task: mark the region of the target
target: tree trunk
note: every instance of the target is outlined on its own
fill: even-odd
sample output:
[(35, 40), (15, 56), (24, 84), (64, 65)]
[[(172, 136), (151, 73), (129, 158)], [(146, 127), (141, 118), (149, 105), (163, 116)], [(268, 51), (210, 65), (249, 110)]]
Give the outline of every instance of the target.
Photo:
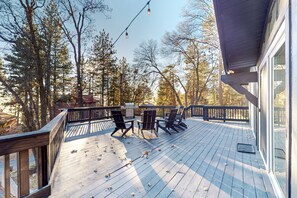
[[(83, 105), (83, 96), (82, 83), (81, 68), (82, 64), (80, 63), (82, 63), (81, 56), (81, 38), (79, 33), (78, 36), (77, 40), (78, 44), (78, 49), (76, 66), (77, 70), (77, 91), (78, 103), (81, 108)], [(79, 32), (78, 29), (77, 32)]]
[(30, 32), (30, 38), (33, 49), (33, 53), (35, 58), (37, 73), (37, 80), (39, 88), (40, 103), (41, 121), (41, 127), (45, 125), (46, 123), (47, 110), (46, 99), (46, 90), (44, 86), (44, 77), (43, 79), (44, 72), (43, 70), (42, 63), (40, 55), (40, 49), (38, 44), (37, 41), (36, 31), (34, 27), (33, 20), (33, 14), (34, 8), (30, 6), (28, 1), (26, 1), (27, 6), (23, 5), (26, 12), (26, 16)]

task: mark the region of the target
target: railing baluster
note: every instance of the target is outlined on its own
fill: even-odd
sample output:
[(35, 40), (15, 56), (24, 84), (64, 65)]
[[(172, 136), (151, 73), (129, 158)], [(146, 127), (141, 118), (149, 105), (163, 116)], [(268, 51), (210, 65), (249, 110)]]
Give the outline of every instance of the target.
[(38, 171), (38, 188), (41, 188), (47, 185), (48, 183), (48, 177), (47, 173), (48, 169), (47, 162), (48, 162), (47, 157), (47, 146), (40, 146), (42, 147), (38, 147), (38, 167), (37, 165)]
[(5, 194), (4, 192), (5, 197), (11, 197), (10, 192), (10, 158), (9, 153), (7, 156), (6, 154), (4, 159), (5, 165), (4, 167), (5, 171), (4, 169), (5, 173), (4, 171), (5, 182)]
[(29, 185), (29, 151), (27, 150), (23, 150), (25, 151), (20, 151), (18, 154), (18, 192), (19, 196), (21, 197), (29, 195), (29, 190), (30, 186)]

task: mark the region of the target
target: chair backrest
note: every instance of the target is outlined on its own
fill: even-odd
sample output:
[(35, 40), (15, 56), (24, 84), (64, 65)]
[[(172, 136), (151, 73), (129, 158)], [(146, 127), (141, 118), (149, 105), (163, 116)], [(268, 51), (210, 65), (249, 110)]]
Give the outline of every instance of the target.
[(184, 112), (184, 107), (182, 106), (181, 105), (178, 111), (176, 116), (176, 120), (178, 123), (182, 122), (182, 120), (184, 116), (185, 110)]
[(122, 111), (116, 110), (112, 110), (111, 113), (114, 121), (117, 128), (123, 129), (127, 129), (126, 128), (124, 121), (123, 116), (121, 112)]
[(172, 109), (170, 112), (168, 119), (166, 123), (166, 127), (170, 127), (173, 126), (174, 122), (175, 121), (178, 109)]
[(142, 129), (145, 130), (151, 130), (155, 129), (155, 124), (156, 114), (156, 110), (144, 110), (143, 115), (142, 121), (143, 121)]
[(178, 109), (177, 114), (179, 115), (183, 114), (184, 108), (184, 106), (178, 106)]

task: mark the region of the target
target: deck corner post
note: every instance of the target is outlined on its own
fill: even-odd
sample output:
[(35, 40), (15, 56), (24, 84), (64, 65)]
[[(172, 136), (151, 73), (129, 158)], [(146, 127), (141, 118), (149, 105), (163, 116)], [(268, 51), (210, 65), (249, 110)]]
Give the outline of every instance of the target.
[(208, 114), (208, 106), (203, 106), (203, 120), (205, 121), (209, 121)]

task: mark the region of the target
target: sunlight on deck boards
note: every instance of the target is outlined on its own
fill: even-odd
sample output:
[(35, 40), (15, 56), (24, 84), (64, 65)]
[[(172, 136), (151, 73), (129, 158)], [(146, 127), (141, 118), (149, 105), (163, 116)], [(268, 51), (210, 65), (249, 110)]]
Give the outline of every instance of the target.
[[(113, 123), (107, 120), (89, 123), (70, 125), (65, 133), (66, 141), (62, 146), (61, 152), (55, 179), (52, 185), (52, 197), (152, 197), (262, 197), (275, 197), (274, 193), (258, 151), (255, 155), (236, 152), (236, 147), (238, 142), (254, 144), (255, 140), (253, 134), (248, 128), (248, 124), (231, 122), (208, 122), (192, 118), (186, 120), (188, 129), (179, 133), (174, 132), (170, 135), (159, 129), (159, 139), (149, 132), (145, 133), (147, 140), (143, 140), (141, 136), (137, 134), (137, 127), (133, 135), (130, 131), (127, 138), (120, 138), (120, 132), (113, 137), (109, 136), (113, 129)], [(145, 151), (149, 152), (147, 156), (142, 156)]]

